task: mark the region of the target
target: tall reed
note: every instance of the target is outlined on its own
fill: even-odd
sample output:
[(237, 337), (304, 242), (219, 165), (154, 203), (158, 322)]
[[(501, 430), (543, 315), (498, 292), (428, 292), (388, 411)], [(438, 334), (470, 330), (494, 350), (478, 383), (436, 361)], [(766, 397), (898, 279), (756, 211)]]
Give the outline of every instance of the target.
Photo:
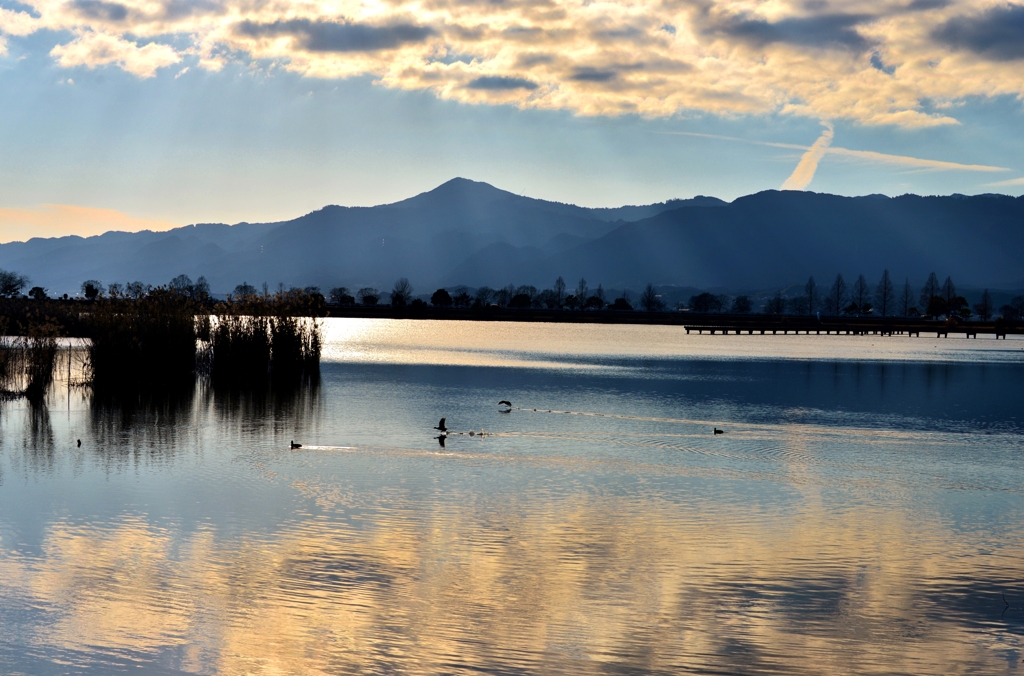
[(145, 299), (135, 300), (115, 298), (96, 305), (89, 320), (89, 364), (94, 387), (157, 386), (181, 383), (193, 378), (196, 370), (196, 337), (197, 329), (194, 303), (180, 295), (161, 289), (154, 289)]

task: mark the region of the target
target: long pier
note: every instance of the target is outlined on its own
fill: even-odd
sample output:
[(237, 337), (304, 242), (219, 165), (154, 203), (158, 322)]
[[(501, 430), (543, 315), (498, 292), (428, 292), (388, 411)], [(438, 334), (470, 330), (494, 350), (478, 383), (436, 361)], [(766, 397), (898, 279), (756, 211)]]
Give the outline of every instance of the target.
[(995, 335), (998, 339), (1010, 335), (1024, 335), (1024, 321), (954, 321), (893, 317), (828, 317), (754, 314), (741, 315), (725, 314), (702, 314), (674, 311), (648, 312), (642, 311), (529, 309), (488, 307), (482, 310), (426, 307), (393, 308), (388, 306), (365, 307), (361, 306), (345, 307), (327, 306), (325, 316), (339, 317), (524, 322), (657, 325), (681, 326), (689, 332), (716, 334), (775, 334), (904, 335), (917, 336), (932, 334), (942, 338), (956, 333), (973, 339), (980, 335)]
[(682, 322), (687, 332), (717, 334), (766, 334), (881, 335), (885, 336), (900, 335), (917, 336), (934, 333), (936, 337), (947, 337), (951, 334), (959, 334), (969, 338), (975, 338), (979, 335), (993, 335), (998, 339), (1005, 339), (1009, 335), (1024, 335), (1024, 322), (990, 321), (936, 320), (887, 317), (833, 317), (750, 315), (693, 315)]

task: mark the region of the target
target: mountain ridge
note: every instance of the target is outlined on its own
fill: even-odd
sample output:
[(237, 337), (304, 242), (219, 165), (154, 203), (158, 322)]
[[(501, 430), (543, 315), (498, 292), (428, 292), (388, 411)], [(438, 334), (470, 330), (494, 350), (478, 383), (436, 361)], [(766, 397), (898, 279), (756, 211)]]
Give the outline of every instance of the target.
[(419, 290), (458, 285), (550, 284), (557, 275), (623, 287), (647, 283), (726, 288), (787, 285), (813, 274), (823, 283), (836, 274), (877, 276), (886, 267), (897, 277), (919, 277), (933, 270), (979, 286), (1024, 286), (1024, 276), (1012, 253), (1024, 246), (1024, 198), (990, 194), (978, 196), (842, 196), (809, 192), (766, 190), (729, 201), (703, 196), (648, 205), (591, 208), (521, 196), (481, 182), (457, 178), (407, 199), (370, 207), (327, 206), (294, 219), (264, 223), (196, 223), (166, 231), (110, 232), (91, 237), (38, 238), (0, 245), (0, 268), (17, 270), (53, 292), (74, 294), (83, 280), (165, 282), (178, 274), (205, 275), (216, 293), (225, 293), (241, 282), (308, 286), (374, 286), (386, 291), (397, 277), (408, 277)]

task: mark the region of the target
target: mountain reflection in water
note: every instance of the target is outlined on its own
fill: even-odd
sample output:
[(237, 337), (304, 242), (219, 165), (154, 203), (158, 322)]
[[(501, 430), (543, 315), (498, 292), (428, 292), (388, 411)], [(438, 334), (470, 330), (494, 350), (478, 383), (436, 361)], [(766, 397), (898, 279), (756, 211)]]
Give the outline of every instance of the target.
[[(748, 341), (744, 359), (702, 354), (681, 336), (677, 357), (627, 344), (614, 329), (590, 334), (582, 347), (572, 326), (562, 335), (524, 325), (526, 350), (490, 352), (504, 327), (481, 328), (475, 338), (430, 339), (425, 359), (388, 358), (390, 351), (324, 363), (320, 383), (267, 392), (216, 391), (201, 385), (185, 393), (101, 401), (56, 383), (45, 408), (7, 401), (0, 413), (0, 673), (418, 673), (565, 674), (706, 673), (1018, 673), (1024, 636), (1024, 441), (1021, 416), (1023, 360), (1012, 356), (922, 359), (923, 341), (891, 342), (886, 350), (915, 350), (906, 358), (839, 355), (807, 361), (771, 358), (792, 342)], [(455, 432), (440, 449), (431, 429), (444, 414)], [(329, 348), (343, 356), (354, 331), (342, 326)], [(863, 340), (825, 343), (856, 354)], [(507, 397), (519, 410), (500, 415), (496, 402)]]

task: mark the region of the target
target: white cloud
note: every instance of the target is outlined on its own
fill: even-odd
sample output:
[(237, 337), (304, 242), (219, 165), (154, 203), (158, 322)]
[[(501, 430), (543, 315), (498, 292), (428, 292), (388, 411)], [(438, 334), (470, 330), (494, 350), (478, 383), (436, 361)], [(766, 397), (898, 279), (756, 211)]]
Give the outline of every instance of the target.
[(115, 64), (124, 70), (142, 78), (152, 77), (159, 68), (179, 63), (181, 58), (172, 48), (164, 44), (150, 43), (140, 48), (138, 44), (116, 36), (101, 32), (85, 31), (68, 44), (55, 46), (50, 52), (62, 67), (84, 66), (91, 68), (111, 64)]
[(969, 0), (958, 3), (908, 3), (903, 0), (848, 0), (838, 9), (801, 0), (774, 0), (764, 3), (747, 0), (527, 0), (406, 0), (309, 2), (305, 0), (27, 0), (38, 15), (0, 9), (0, 33), (21, 35), (43, 29), (74, 32), (77, 38), (51, 52), (62, 66), (117, 66), (144, 78), (192, 53), (201, 69), (217, 70), (232, 60), (273, 63), (302, 74), (328, 79), (371, 74), (381, 86), (430, 90), (440, 97), (476, 103), (508, 103), (524, 107), (563, 109), (586, 115), (632, 113), (659, 117), (691, 110), (725, 115), (779, 113), (825, 120), (853, 120), (864, 124), (915, 127), (956, 124), (952, 105), (969, 97), (1024, 96), (1024, 69), (1012, 43), (993, 49), (986, 37), (1009, 10), (998, 0)]

